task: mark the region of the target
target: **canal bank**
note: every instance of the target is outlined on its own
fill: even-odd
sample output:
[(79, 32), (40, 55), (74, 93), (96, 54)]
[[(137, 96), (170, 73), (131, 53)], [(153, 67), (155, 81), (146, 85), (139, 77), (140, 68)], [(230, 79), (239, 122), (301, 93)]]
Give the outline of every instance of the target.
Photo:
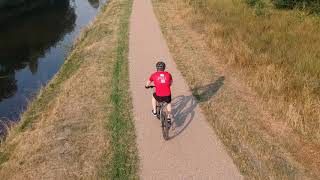
[(131, 113), (120, 108), (124, 106), (129, 109), (131, 105), (127, 90), (125, 90), (128, 85), (127, 57), (128, 29), (128, 19), (131, 9), (131, 0), (111, 0), (101, 11), (93, 23), (85, 30), (81, 34), (67, 59), (59, 71), (47, 86), (43, 88), (38, 96), (28, 107), (27, 111), (22, 115), (22, 119), (18, 126), (12, 129), (5, 143), (0, 146), (0, 177), (7, 179), (39, 179), (43, 178), (68, 179), (97, 179), (104, 178), (111, 179), (124, 177), (129, 178), (136, 177), (137, 155), (136, 157), (134, 128), (131, 119)]

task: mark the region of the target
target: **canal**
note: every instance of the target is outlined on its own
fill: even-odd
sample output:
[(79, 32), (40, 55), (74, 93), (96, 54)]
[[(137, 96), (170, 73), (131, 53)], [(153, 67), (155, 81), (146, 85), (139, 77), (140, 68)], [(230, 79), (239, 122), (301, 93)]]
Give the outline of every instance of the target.
[(27, 104), (35, 97), (41, 87), (45, 86), (52, 77), (56, 74), (66, 58), (72, 46), (75, 39), (79, 34), (82, 28), (86, 26), (94, 17), (98, 13), (99, 9), (106, 0), (56, 0), (46, 7), (41, 7), (15, 17), (11, 17), (7, 20), (0, 23), (0, 136), (4, 134), (6, 126), (18, 121), (21, 114), (26, 108)]

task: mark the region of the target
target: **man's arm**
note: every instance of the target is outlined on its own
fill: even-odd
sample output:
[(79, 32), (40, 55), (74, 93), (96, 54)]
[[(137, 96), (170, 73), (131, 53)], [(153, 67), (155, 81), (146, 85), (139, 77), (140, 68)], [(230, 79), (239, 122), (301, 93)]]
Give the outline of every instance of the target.
[(150, 86), (151, 82), (152, 81), (148, 80), (145, 86), (147, 87)]
[(146, 83), (145, 87), (146, 87), (150, 86), (153, 80), (153, 73), (149, 78), (147, 82)]

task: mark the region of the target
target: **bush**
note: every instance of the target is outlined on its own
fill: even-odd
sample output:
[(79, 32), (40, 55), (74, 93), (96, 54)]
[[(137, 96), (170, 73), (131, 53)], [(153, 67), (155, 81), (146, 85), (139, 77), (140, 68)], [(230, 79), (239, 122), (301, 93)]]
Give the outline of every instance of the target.
[(294, 8), (297, 3), (297, 1), (300, 1), (298, 0), (272, 0), (272, 2), (276, 8), (286, 8), (290, 9)]
[(255, 8), (255, 15), (260, 16), (265, 15), (265, 11), (264, 10), (265, 6), (265, 2), (262, 0), (245, 0), (245, 3), (249, 5), (250, 6)]
[(320, 14), (320, 1), (313, 1), (315, 2), (311, 2), (309, 5), (309, 10), (314, 13)]
[(291, 9), (296, 8), (304, 10), (307, 10), (311, 12), (312, 13), (320, 13), (320, 1), (318, 0), (272, 0), (272, 2), (276, 8), (283, 9)]
[(261, 0), (245, 0), (246, 3), (250, 6), (254, 6), (259, 2), (261, 2)]
[(260, 0), (261, 1), (256, 2), (255, 7), (255, 13), (258, 17), (259, 16), (265, 15), (265, 9), (264, 11), (265, 5), (265, 3), (264, 2)]

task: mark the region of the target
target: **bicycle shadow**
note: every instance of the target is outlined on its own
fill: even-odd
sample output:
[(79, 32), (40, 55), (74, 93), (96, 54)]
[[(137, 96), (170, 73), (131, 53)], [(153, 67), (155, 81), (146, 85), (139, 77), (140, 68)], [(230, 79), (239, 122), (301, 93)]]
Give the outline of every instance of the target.
[(205, 86), (193, 88), (192, 91), (193, 95), (198, 101), (199, 102), (203, 102), (208, 101), (211, 97), (215, 95), (224, 84), (225, 77), (224, 76), (220, 76), (216, 81), (212, 83)]
[(203, 102), (207, 101), (219, 91), (224, 84), (225, 77), (221, 76), (214, 82), (210, 84), (192, 89), (193, 95), (187, 96), (182, 95), (174, 98), (172, 101), (172, 105), (173, 121), (173, 126), (169, 135), (169, 139), (173, 139), (184, 131), (194, 119), (195, 114), (194, 110), (199, 102)]
[(169, 139), (173, 139), (174, 138), (180, 134), (187, 128), (194, 118), (195, 114), (194, 109), (195, 109), (197, 105), (197, 101), (196, 100), (192, 95), (188, 96), (180, 95), (182, 96), (175, 97), (172, 102), (172, 107), (173, 119), (171, 132), (169, 135)]

